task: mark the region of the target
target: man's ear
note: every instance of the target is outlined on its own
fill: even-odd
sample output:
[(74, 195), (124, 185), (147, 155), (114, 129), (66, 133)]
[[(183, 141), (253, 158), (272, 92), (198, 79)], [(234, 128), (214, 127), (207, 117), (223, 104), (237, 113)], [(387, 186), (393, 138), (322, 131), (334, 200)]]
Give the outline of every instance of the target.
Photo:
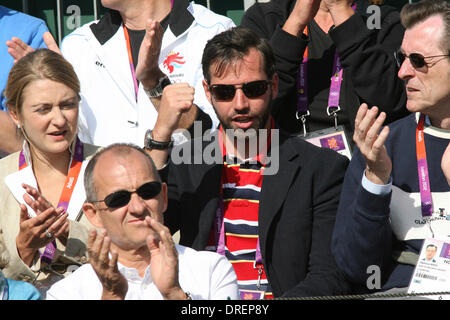
[(95, 207), (93, 203), (85, 202), (82, 207), (83, 211), (90, 223), (94, 226), (98, 228), (104, 228), (103, 225), (101, 218), (99, 216), (99, 210)]
[(277, 73), (275, 73), (272, 78), (271, 84), (272, 96), (273, 97), (275, 98), (277, 96), (278, 92), (279, 78)]
[(207, 98), (210, 103), (211, 105), (212, 103), (212, 99), (211, 92), (210, 92), (208, 83), (204, 80), (202, 80), (202, 84), (205, 92), (205, 94)]

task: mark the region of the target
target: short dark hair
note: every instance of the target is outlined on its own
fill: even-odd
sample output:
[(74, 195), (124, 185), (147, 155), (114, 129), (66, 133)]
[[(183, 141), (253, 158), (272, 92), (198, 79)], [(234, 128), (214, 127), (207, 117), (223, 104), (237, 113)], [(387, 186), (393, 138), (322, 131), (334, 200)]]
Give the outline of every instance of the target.
[(86, 195), (86, 202), (92, 202), (97, 200), (97, 191), (93, 180), (93, 176), (96, 165), (100, 157), (106, 152), (113, 151), (116, 156), (125, 156), (130, 154), (132, 150), (136, 150), (145, 156), (149, 163), (151, 167), (157, 181), (161, 181), (161, 180), (156, 167), (151, 157), (141, 148), (136, 145), (129, 143), (115, 143), (99, 150), (90, 160), (85, 170), (84, 175), (84, 184)]
[(430, 247), (434, 247), (435, 249), (436, 250), (437, 250), (437, 246), (433, 244), (428, 244), (430, 245), (427, 245), (426, 249), (428, 249)]
[(419, 2), (407, 4), (402, 8), (400, 15), (403, 26), (407, 29), (414, 27), (417, 24), (422, 22), (432, 16), (437, 15), (441, 16), (443, 19), (445, 27), (444, 36), (442, 40), (441, 46), (444, 51), (450, 52), (450, 4), (449, 0), (424, 0)]
[(248, 54), (250, 49), (256, 49), (261, 53), (264, 65), (264, 70), (267, 76), (268, 80), (272, 79), (275, 72), (275, 59), (271, 48), (267, 40), (259, 36), (253, 31), (247, 28), (241, 27), (235, 27), (218, 34), (208, 41), (204, 49), (202, 60), (202, 65), (204, 78), (208, 84), (211, 79), (210, 68), (212, 64), (217, 63), (215, 71), (215, 75), (220, 76), (224, 73), (227, 67), (237, 60), (241, 60)]

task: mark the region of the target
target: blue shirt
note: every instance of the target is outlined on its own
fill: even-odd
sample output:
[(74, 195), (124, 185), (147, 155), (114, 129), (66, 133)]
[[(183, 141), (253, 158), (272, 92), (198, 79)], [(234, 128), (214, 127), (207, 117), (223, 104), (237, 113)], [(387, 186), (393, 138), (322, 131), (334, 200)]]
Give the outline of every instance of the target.
[(0, 6), (0, 110), (5, 110), (5, 99), (3, 95), (3, 92), (6, 86), (8, 76), (14, 60), (8, 52), (7, 40), (11, 40), (12, 36), (17, 37), (35, 49), (38, 48), (45, 48), (46, 46), (43, 40), (43, 35), (48, 29), (44, 21), (42, 20), (17, 11)]
[(8, 300), (42, 300), (42, 297), (38, 290), (31, 284), (27, 282), (22, 281), (18, 281), (6, 278), (8, 285)]

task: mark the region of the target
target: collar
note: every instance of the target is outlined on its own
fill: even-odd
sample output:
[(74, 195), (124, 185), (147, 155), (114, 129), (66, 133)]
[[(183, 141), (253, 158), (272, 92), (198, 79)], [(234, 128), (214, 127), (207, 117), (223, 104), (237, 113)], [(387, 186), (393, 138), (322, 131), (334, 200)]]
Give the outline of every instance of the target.
[[(191, 13), (192, 9), (188, 0), (174, 0), (173, 7), (169, 15), (169, 19), (168, 23), (171, 30), (175, 36), (178, 36), (188, 29), (195, 19)], [(122, 18), (119, 12), (114, 10), (108, 10), (104, 16), (96, 23), (91, 24), (90, 27), (94, 35), (101, 45), (103, 45), (114, 36), (122, 24)]]
[[(271, 145), (271, 141), (272, 131), (275, 127), (273, 118), (271, 116), (270, 118), (271, 124), (271, 128), (270, 133), (267, 138), (267, 144), (266, 152), (262, 152), (265, 150), (257, 150), (259, 151), (258, 155), (255, 156), (250, 158), (244, 159), (243, 160), (244, 164), (246, 162), (251, 162), (249, 161), (255, 160), (262, 165), (266, 165), (266, 156), (270, 149)], [(219, 145), (221, 149), (222, 155), (224, 162), (226, 162), (226, 158), (238, 158), (234, 154), (227, 152), (226, 147), (223, 136), (222, 129), (222, 125), (220, 125), (218, 131), (218, 139)]]
[[(430, 120), (428, 116), (426, 115), (425, 114), (424, 133), (440, 138), (446, 139), (450, 139), (450, 130), (446, 130), (433, 126), (432, 125)], [(415, 122), (418, 124), (421, 113), (419, 112), (414, 113), (415, 118)]]
[[(24, 141), (22, 147), (22, 152), (24, 156), (24, 159), (27, 164), (28, 165), (32, 165), (32, 160), (30, 146), (26, 138)], [(69, 151), (72, 159), (73, 156), (75, 152), (76, 143), (77, 143), (78, 138), (77, 135), (69, 147)]]

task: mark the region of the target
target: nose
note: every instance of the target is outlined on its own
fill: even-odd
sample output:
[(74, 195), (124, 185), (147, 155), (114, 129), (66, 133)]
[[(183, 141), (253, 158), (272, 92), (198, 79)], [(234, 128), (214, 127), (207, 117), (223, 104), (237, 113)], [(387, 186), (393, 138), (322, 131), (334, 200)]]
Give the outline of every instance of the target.
[(241, 87), (237, 87), (236, 90), (234, 101), (234, 109), (241, 113), (249, 108), (249, 100), (244, 93)]
[(55, 106), (52, 111), (53, 115), (52, 119), (52, 123), (57, 127), (63, 127), (66, 123), (67, 120), (64, 114), (59, 106)]
[(413, 66), (412, 66), (409, 58), (406, 58), (403, 62), (398, 72), (398, 77), (403, 80), (405, 80), (409, 78), (414, 77), (415, 73), (415, 70)]
[(144, 201), (137, 193), (133, 192), (131, 196), (130, 200), (128, 204), (128, 212), (133, 215), (138, 216), (142, 215), (145, 213), (145, 209), (146, 207)]

